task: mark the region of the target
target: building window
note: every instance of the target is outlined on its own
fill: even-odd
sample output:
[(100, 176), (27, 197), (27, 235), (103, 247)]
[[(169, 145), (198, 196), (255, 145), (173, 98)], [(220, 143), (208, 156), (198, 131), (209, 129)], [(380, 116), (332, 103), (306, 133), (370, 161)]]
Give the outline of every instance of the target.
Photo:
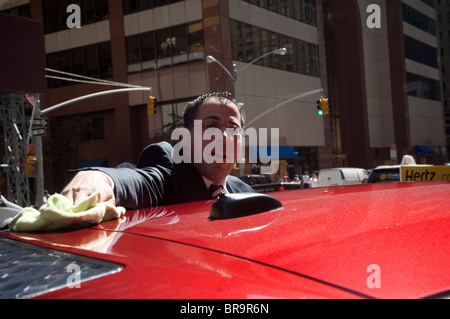
[(440, 82), (437, 80), (435, 80), (415, 74), (407, 72), (407, 90), (409, 96), (415, 96), (415, 97), (440, 101)]
[[(47, 62), (47, 68), (53, 69), (65, 72), (96, 78), (105, 78), (112, 77), (112, 65), (111, 46), (110, 42), (104, 42), (83, 47), (47, 54), (46, 58)], [(48, 78), (48, 88), (53, 88), (73, 84), (73, 82), (62, 80)]]
[(414, 61), (436, 68), (438, 68), (438, 55), (437, 48), (431, 46), (427, 44), (405, 35), (404, 37), (405, 49), (405, 57)]
[(31, 4), (27, 4), (23, 5), (5, 10), (1, 11), (3, 13), (7, 14), (24, 18), (31, 18), (30, 5)]
[(162, 6), (167, 5), (178, 2), (185, 1), (183, 0), (123, 0), (123, 5), (124, 15), (129, 14), (145, 10), (156, 8)]
[(86, 141), (84, 142), (90, 141), (106, 139), (105, 138), (104, 117), (100, 117), (96, 116), (98, 117), (84, 118), (82, 122), (81, 133), (81, 141)]
[(204, 44), (203, 25), (201, 21), (148, 32), (127, 37), (126, 39), (127, 65), (128, 73), (139, 72), (198, 60), (204, 59)]
[(437, 35), (437, 28), (436, 21), (420, 12), (402, 2), (403, 19), (404, 21), (433, 35)]
[[(267, 30), (262, 29), (255, 26), (251, 26), (242, 22), (231, 20), (231, 35), (233, 55), (233, 59), (239, 61), (248, 63), (264, 54), (284, 46), (288, 50), (284, 56), (276, 55), (269, 55), (259, 60), (254, 62), (255, 64), (282, 70), (319, 77), (320, 75), (319, 52), (318, 45), (289, 37)], [(251, 43), (247, 42), (251, 33)], [(247, 39), (243, 43), (242, 39)]]
[(75, 1), (63, 0), (43, 0), (44, 28), (46, 34), (68, 29), (67, 24), (67, 19), (71, 13), (67, 13), (67, 7), (71, 4), (76, 4), (80, 6), (81, 12), (81, 24), (84, 25), (101, 21), (109, 18), (108, 0), (79, 0)]
[(435, 8), (436, 4), (435, 6), (435, 0), (420, 0), (424, 3), (425, 3), (430, 6), (434, 8)]
[(162, 116), (163, 132), (165, 133), (173, 131), (176, 127), (182, 127), (183, 123), (183, 115), (184, 109), (186, 105), (186, 102), (182, 102), (178, 103), (173, 103), (161, 105)]
[(311, 25), (316, 26), (317, 25), (316, 12), (316, 5), (315, 0), (284, 0), (280, 1), (268, 0), (244, 0), (251, 4), (282, 15)]
[(81, 24), (83, 25), (98, 22), (109, 18), (108, 4), (108, 0), (81, 0), (83, 1), (78, 1), (80, 6), (81, 11)]
[(293, 13), (294, 11), (292, 7), (293, 5), (293, 3), (288, 1), (283, 2), (285, 3), (281, 2), (280, 4), (279, 13), (287, 17), (292, 18), (293, 18)]

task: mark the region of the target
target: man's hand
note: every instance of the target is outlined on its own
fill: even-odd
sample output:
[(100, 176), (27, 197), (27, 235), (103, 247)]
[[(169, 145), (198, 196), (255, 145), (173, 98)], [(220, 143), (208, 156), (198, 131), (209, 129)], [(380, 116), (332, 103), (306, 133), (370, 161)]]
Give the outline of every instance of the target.
[(63, 190), (61, 194), (67, 197), (72, 204), (75, 205), (96, 192), (100, 193), (102, 202), (108, 202), (115, 205), (114, 189), (110, 179), (107, 175), (101, 172), (95, 171), (91, 171), (87, 170), (78, 172), (72, 180)]

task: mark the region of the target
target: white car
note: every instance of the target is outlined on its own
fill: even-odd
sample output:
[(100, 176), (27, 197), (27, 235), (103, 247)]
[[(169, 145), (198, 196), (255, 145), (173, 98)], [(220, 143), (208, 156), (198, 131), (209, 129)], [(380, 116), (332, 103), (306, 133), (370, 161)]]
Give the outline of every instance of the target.
[(18, 205), (8, 201), (3, 195), (0, 195), (0, 230), (7, 227), (9, 223), (12, 219), (15, 216), (23, 209), (22, 207)]
[(321, 187), (344, 185), (360, 184), (368, 175), (368, 173), (365, 169), (361, 168), (334, 168), (330, 169), (319, 170), (318, 181), (318, 186)]

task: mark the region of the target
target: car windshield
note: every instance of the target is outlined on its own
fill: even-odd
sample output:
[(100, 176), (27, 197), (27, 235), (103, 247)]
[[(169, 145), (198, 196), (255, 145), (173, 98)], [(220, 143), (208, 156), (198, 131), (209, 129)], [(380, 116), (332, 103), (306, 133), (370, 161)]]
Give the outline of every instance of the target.
[(370, 183), (391, 182), (399, 182), (400, 180), (400, 173), (399, 168), (387, 168), (385, 169), (376, 169), (372, 171), (368, 178), (367, 182)]

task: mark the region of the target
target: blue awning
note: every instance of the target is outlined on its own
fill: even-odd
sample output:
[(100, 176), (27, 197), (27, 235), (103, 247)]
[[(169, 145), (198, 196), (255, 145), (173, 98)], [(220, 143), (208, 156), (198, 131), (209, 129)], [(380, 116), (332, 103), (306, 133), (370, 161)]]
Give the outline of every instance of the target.
[(272, 156), (272, 146), (249, 146), (249, 155), (250, 159), (254, 159), (255, 154), (259, 160), (265, 160), (274, 158), (278, 157), (280, 159), (293, 158), (294, 158), (298, 157), (298, 152), (288, 146), (278, 146), (278, 156), (277, 156), (276, 152), (276, 148), (274, 153)]
[(80, 161), (77, 165), (77, 169), (92, 167), (107, 167), (107, 159), (105, 158), (101, 159), (97, 159), (85, 160)]
[(415, 145), (415, 150), (416, 154), (435, 154), (435, 150), (425, 145), (417, 145), (416, 147)]

